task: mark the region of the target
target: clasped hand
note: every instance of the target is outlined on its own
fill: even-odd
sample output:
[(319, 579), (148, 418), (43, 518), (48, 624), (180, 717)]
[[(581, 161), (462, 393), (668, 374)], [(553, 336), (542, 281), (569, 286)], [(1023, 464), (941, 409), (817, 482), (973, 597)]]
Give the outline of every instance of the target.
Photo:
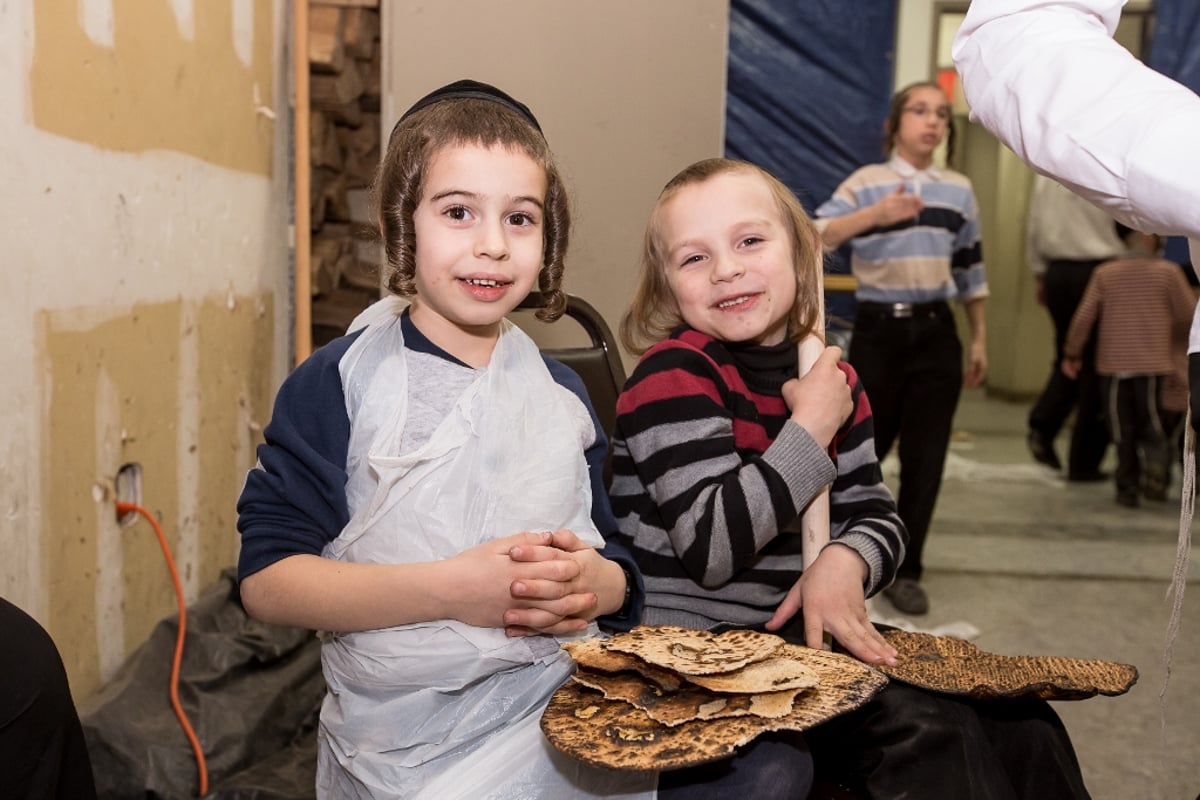
[(466, 623), (483, 627), (503, 627), (510, 636), (571, 634), (585, 629), (590, 621), (624, 597), (624, 574), (618, 565), (606, 559), (572, 532), (566, 529), (553, 532), (526, 532), (487, 542), (462, 552), (451, 559), (461, 591), (455, 617)]

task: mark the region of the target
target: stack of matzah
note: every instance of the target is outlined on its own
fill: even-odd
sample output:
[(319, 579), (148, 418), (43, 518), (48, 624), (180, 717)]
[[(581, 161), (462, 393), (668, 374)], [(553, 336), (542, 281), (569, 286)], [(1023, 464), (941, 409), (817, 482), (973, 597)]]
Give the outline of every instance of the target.
[(789, 644), (777, 636), (744, 630), (716, 634), (671, 626), (643, 626), (606, 640), (594, 639), (570, 643), (565, 646), (579, 665), (574, 677), (553, 696), (542, 718), (542, 728), (550, 742), (562, 752), (591, 765), (624, 770), (665, 770), (695, 765), (727, 756), (765, 731), (806, 729), (865, 703), (887, 683), (884, 675), (851, 657)]

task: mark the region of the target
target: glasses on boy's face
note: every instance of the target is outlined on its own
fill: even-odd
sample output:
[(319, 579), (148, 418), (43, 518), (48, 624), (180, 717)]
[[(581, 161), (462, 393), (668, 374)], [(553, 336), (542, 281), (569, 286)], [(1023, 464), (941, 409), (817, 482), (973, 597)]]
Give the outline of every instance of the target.
[(912, 114), (920, 117), (924, 117), (930, 114), (935, 115), (939, 121), (949, 122), (951, 115), (951, 111), (949, 106), (929, 106), (918, 104), (919, 105), (909, 106), (902, 108), (902, 112)]

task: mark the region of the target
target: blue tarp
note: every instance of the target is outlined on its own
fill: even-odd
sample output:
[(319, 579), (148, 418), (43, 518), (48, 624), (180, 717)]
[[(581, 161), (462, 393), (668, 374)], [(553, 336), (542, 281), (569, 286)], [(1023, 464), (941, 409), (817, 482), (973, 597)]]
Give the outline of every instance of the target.
[[(728, 157), (751, 161), (771, 171), (795, 192), (810, 213), (829, 196), (845, 177), (862, 165), (882, 160), (882, 125), (887, 112), (893, 80), (896, 4), (893, 0), (807, 0), (801, 4), (789, 0), (731, 0), (725, 150)], [(853, 299), (845, 296), (828, 297), (829, 315), (852, 317)], [(845, 271), (844, 263), (835, 260), (830, 271)]]
[(1200, 5), (1194, 0), (1157, 0), (1155, 8), (1155, 23), (1148, 62), (1151, 67), (1200, 93)]
[[(1155, 7), (1155, 24), (1148, 63), (1152, 68), (1200, 93), (1200, 4), (1193, 0), (1157, 0)], [(1173, 237), (1168, 240), (1166, 257), (1184, 264), (1190, 263), (1186, 241), (1181, 237)], [(1189, 276), (1195, 283), (1195, 274)]]

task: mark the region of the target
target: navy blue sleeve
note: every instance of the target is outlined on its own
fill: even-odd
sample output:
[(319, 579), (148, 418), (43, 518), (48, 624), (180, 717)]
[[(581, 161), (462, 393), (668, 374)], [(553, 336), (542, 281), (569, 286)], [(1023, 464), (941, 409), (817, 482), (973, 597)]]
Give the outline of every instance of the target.
[(612, 511), (603, 478), (604, 465), (607, 454), (608, 442), (582, 380), (572, 369), (553, 359), (543, 356), (551, 375), (556, 382), (579, 397), (592, 419), (596, 434), (596, 440), (585, 454), (589, 469), (592, 493), (592, 521), (605, 540), (601, 554), (620, 565), (625, 572), (629, 588), (629, 601), (619, 613), (598, 618), (598, 623), (604, 628), (617, 631), (629, 630), (640, 622), (645, 600), (645, 590), (642, 576), (629, 550), (618, 538), (618, 527)]
[(299, 554), (320, 555), (325, 545), (337, 537), (350, 519), (345, 490), (347, 478), (346, 465), (350, 430), (338, 364), (357, 334), (343, 337), (316, 351), (286, 379), (277, 394), (271, 421), (264, 430), (265, 443), (257, 448), (258, 464), (249, 472), (237, 505), (239, 530), (243, 539), (237, 568), (240, 580), (286, 557)]

